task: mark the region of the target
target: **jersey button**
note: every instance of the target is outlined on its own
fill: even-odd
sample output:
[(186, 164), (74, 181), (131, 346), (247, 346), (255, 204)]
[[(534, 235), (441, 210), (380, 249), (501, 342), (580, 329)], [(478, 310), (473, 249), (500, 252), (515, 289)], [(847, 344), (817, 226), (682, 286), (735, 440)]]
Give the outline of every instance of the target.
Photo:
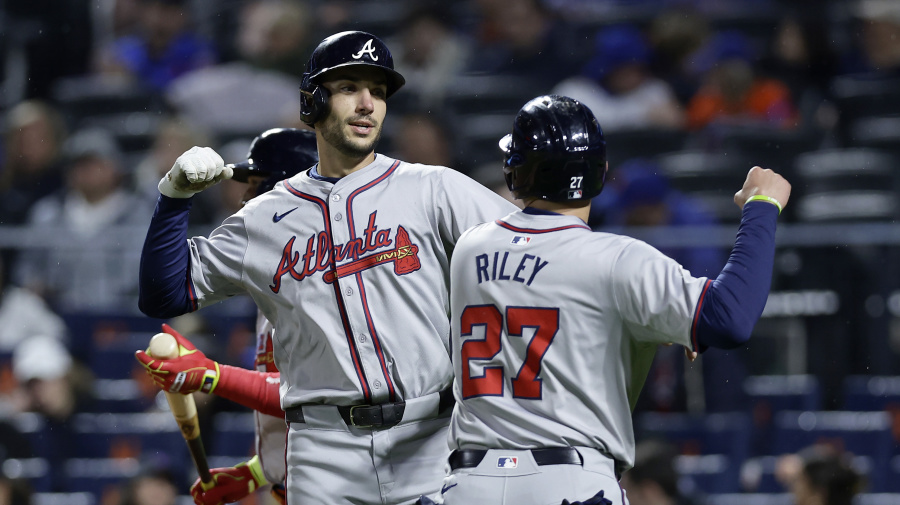
[(358, 342), (361, 343), (361, 344), (366, 342), (366, 335), (362, 334), (359, 334), (358, 337)]
[(381, 385), (381, 384), (379, 380), (375, 380), (373, 384), (374, 388), (376, 389), (380, 389)]
[(351, 296), (353, 294), (353, 290), (351, 287), (347, 287), (345, 290), (345, 293), (347, 296)]
[(340, 201), (341, 198), (340, 195), (336, 194), (332, 196), (332, 201), (336, 202)]
[(340, 221), (342, 218), (342, 214), (340, 213), (336, 213), (334, 217), (335, 221)]

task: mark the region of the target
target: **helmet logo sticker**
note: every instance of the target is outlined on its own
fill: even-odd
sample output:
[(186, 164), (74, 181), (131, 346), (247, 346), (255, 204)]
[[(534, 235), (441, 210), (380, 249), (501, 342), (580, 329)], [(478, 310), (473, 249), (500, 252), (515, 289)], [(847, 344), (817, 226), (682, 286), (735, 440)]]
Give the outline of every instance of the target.
[(368, 54), (370, 59), (373, 61), (378, 61), (379, 57), (375, 55), (375, 49), (373, 45), (373, 39), (369, 39), (363, 46), (356, 54), (351, 55), (353, 59), (360, 59), (364, 54)]

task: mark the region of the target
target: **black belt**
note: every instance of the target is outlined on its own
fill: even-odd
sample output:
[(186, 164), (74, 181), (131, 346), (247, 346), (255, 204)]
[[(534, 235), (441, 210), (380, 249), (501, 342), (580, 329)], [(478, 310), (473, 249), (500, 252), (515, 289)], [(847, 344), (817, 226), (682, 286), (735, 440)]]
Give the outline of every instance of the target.
[[(540, 466), (566, 464), (577, 465), (583, 465), (583, 458), (575, 448), (547, 448), (545, 449), (532, 449), (530, 451), (537, 465)], [(469, 468), (478, 466), (487, 454), (487, 450), (477, 450), (468, 449), (464, 450), (454, 450), (449, 457), (449, 463), (451, 470), (455, 470), (459, 468)]]
[[(336, 407), (344, 422), (349, 426), (364, 428), (382, 428), (394, 426), (401, 421), (405, 410), (405, 401), (372, 405), (338, 406)], [(443, 412), (454, 404), (452, 389), (448, 388), (439, 393), (439, 402), (438, 413)], [(285, 412), (285, 418), (288, 422), (297, 423), (304, 423), (305, 419), (302, 410), (302, 406), (289, 408)]]

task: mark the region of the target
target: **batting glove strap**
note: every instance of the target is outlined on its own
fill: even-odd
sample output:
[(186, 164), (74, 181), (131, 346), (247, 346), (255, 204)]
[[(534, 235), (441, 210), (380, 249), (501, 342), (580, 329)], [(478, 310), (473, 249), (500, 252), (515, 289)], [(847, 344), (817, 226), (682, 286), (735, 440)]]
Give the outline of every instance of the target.
[(207, 369), (204, 374), (200, 391), (208, 394), (212, 394), (218, 384), (220, 374), (220, 368), (218, 362), (212, 361), (216, 369)]

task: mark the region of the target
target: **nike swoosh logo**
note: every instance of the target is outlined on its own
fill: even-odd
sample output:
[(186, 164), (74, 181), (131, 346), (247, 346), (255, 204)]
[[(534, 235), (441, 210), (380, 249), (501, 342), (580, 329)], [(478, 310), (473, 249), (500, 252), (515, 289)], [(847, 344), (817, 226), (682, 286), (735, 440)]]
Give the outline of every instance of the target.
[(272, 219), (274, 223), (276, 223), (283, 219), (286, 216), (298, 208), (299, 207), (296, 207), (280, 215), (276, 212)]
[(458, 483), (455, 483), (449, 486), (442, 487), (441, 494), (443, 494), (449, 490), (450, 489), (458, 485)]

